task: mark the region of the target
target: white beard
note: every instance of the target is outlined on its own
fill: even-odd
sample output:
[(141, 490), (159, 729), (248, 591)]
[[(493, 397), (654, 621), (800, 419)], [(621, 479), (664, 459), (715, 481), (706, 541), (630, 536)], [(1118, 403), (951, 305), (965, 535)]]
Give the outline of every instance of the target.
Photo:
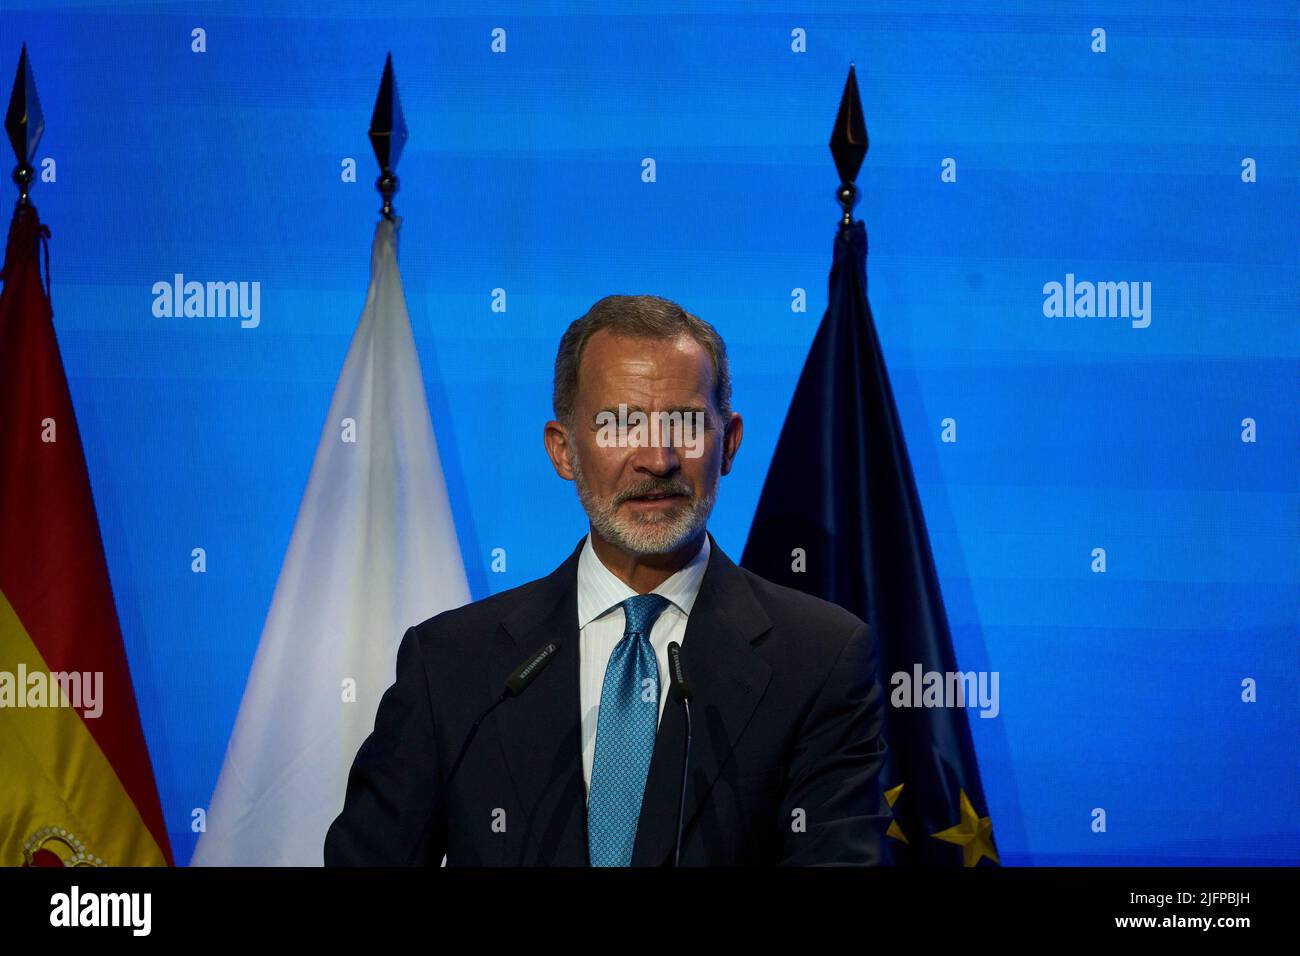
[(587, 483), (576, 454), (570, 451), (569, 464), (573, 471), (579, 498), (594, 530), (603, 538), (628, 553), (643, 556), (669, 553), (681, 547), (705, 529), (716, 499), (716, 480), (706, 494), (688, 504), (657, 515), (640, 515), (628, 517), (595, 496)]

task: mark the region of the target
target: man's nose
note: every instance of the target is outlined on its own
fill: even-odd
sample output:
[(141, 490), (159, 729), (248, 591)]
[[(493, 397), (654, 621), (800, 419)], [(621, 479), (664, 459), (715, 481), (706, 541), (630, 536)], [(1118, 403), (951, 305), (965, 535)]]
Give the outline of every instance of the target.
[(681, 462), (677, 449), (667, 442), (635, 449), (632, 462), (634, 469), (658, 476), (668, 476), (680, 470)]

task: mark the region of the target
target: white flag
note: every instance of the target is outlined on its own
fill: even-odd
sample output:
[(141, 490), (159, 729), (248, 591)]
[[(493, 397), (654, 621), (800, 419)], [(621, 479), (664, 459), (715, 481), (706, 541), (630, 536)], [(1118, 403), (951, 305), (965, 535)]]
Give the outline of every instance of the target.
[(347, 774), (361, 744), (372, 729), (381, 695), (395, 680), (396, 651), (406, 629), (442, 611), (468, 603), (469, 594), (397, 264), (397, 221), (380, 220), (374, 238), (368, 296), (335, 391), (217, 784), (191, 865), (320, 866), (327, 829), (342, 808)]

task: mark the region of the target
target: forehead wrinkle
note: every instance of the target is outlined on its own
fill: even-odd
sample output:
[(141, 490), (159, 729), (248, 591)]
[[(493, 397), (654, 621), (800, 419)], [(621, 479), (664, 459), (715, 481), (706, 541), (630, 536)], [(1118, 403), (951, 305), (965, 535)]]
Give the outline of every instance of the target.
[(711, 406), (714, 371), (707, 353), (696, 343), (681, 338), (669, 341), (648, 340), (614, 336), (598, 342), (594, 337), (582, 359), (578, 401), (590, 407), (615, 407), (620, 404), (641, 406), (642, 410), (662, 405), (680, 408), (688, 406), (706, 408)]

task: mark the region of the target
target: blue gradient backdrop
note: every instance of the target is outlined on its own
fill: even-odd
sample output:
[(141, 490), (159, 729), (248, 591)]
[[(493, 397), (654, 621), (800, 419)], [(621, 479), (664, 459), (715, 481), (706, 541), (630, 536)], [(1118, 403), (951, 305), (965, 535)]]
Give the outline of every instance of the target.
[[(861, 175), (871, 297), (924, 505), (961, 666), (1001, 673), (1001, 715), (971, 722), (1004, 863), (1293, 863), (1300, 861), (1300, 592), (1298, 241), (1297, 3), (654, 3), (8, 3), (0, 18), (0, 69), (5, 95), (25, 39), (48, 123), (38, 155), (56, 160), (57, 180), (33, 191), (51, 237), (55, 318), (78, 415), (142, 716), (178, 863), (192, 855), (191, 811), (210, 798), (336, 378), (363, 302), (377, 198), (366, 131), (385, 53), (391, 49), (412, 138), (400, 165), (401, 264), (471, 589), (478, 598), (547, 573), (586, 527), (572, 487), (556, 478), (541, 452), (554, 350), (564, 326), (605, 293), (661, 293), (714, 323), (728, 340), (746, 437), (736, 473), (724, 480), (712, 530), (738, 559), (792, 388), (824, 307), (837, 205), (827, 142), (849, 61), (856, 63), (872, 145)], [(1152, 323), (1043, 317), (1043, 285), (1070, 272), (1080, 279), (1152, 282)], [(262, 321), (153, 317), (151, 285), (178, 272), (199, 281), (260, 281)], [(208, 573), (190, 573), (193, 547), (207, 549)], [(957, 420), (958, 443), (939, 442), (940, 421)], [(1107, 549), (1108, 572), (1091, 573), (1092, 548)], [(640, 182), (642, 158), (656, 159), (657, 183)], [(1241, 702), (1242, 679), (1258, 681), (1258, 703)], [(507, 549), (507, 573), (490, 572), (494, 547)], [(193, 28), (207, 30), (207, 53), (190, 52)], [(940, 182), (943, 158), (957, 160), (957, 183)], [(1258, 422), (1258, 442), (1241, 442), (1242, 418)], [(1107, 833), (1090, 831), (1094, 807), (1107, 809)], [(1258, 182), (1242, 183), (1242, 158), (1256, 159)], [(507, 30), (507, 53), (490, 52), (495, 27)], [(494, 288), (507, 290), (508, 312), (490, 310)], [(807, 30), (807, 53), (791, 52), (794, 29)], [(1107, 31), (1106, 53), (1090, 51), (1095, 27)], [(807, 290), (807, 312), (791, 311), (793, 289)], [(357, 160), (358, 182), (340, 179), (346, 157)]]

